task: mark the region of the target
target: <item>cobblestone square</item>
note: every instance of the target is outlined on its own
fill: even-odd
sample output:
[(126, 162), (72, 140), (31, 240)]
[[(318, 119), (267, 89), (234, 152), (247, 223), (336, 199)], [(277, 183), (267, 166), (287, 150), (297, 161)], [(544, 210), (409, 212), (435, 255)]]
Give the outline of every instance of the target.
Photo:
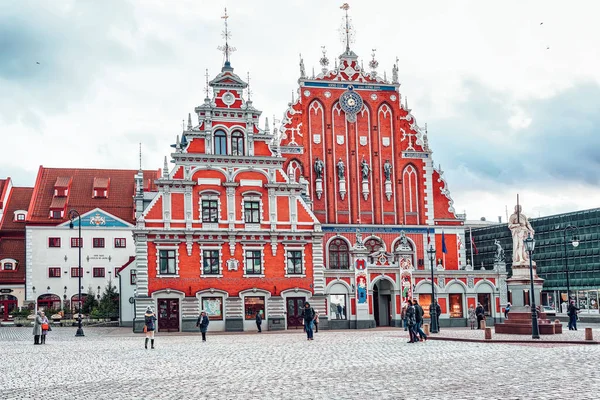
[(3, 372), (0, 376), (0, 399), (54, 399), (77, 398), (100, 399), (348, 399), (415, 399), (419, 398), (454, 399), (594, 398), (600, 389), (600, 374), (597, 369), (600, 345), (577, 345), (469, 343), (442, 341), (408, 344), (405, 332), (401, 330), (330, 331), (317, 333), (314, 341), (308, 342), (301, 332), (253, 334), (209, 334), (207, 343), (202, 343), (198, 335), (156, 334), (156, 350), (143, 349), (144, 338), (123, 328), (86, 328), (84, 338), (74, 338), (75, 328), (55, 328), (49, 335), (46, 345), (34, 347), (30, 328), (0, 328), (1, 361)]

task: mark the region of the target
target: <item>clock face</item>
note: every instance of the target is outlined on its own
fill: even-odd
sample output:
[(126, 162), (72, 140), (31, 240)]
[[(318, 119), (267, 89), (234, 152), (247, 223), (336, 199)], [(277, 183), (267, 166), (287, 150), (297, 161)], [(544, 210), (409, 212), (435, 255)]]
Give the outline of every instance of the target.
[(357, 114), (362, 109), (363, 105), (363, 101), (359, 94), (351, 89), (342, 94), (340, 98), (340, 103), (342, 110), (348, 114)]

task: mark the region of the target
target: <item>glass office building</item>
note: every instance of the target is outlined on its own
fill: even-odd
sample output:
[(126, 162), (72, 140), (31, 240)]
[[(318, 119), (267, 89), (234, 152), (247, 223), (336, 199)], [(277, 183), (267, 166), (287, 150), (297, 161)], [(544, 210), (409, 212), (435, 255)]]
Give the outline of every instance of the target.
[[(566, 312), (567, 298), (567, 270), (571, 298), (576, 299), (582, 313), (598, 313), (598, 305), (600, 294), (600, 208), (529, 219), (535, 232), (536, 245), (533, 259), (537, 264), (537, 273), (544, 281), (541, 304), (553, 307), (559, 312)], [(512, 239), (506, 223), (480, 228), (473, 228), (471, 232), (474, 240), (473, 261), (475, 268), (493, 269), (496, 248), (495, 241), (499, 241), (505, 251), (507, 268), (510, 277), (510, 267), (512, 263)], [(471, 261), (470, 230), (466, 229), (467, 259)], [(577, 240), (573, 241), (574, 235)]]

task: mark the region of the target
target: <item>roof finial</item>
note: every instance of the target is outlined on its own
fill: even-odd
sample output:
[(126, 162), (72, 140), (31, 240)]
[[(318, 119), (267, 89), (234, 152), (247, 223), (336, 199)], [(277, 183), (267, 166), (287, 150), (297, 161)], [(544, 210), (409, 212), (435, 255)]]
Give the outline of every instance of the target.
[(188, 113), (188, 124), (187, 129), (188, 131), (192, 130), (193, 127), (191, 117), (191, 113)]
[(222, 32), (222, 36), (225, 40), (225, 46), (219, 46), (218, 49), (223, 52), (225, 57), (225, 61), (223, 69), (231, 69), (229, 55), (236, 50), (233, 46), (229, 46), (228, 41), (231, 37), (231, 33), (228, 29), (228, 21), (229, 16), (227, 14), (227, 10), (225, 7), (224, 15), (220, 17), (224, 20), (224, 31)]
[(368, 64), (371, 69), (371, 73), (374, 78), (377, 74), (376, 70), (379, 64), (379, 62), (375, 59), (376, 49), (372, 49), (372, 54), (371, 52), (372, 59)]
[(294, 91), (292, 90), (291, 94), (292, 92), (292, 99), (291, 103), (293, 104), (295, 100), (294, 97)]
[(168, 170), (167, 156), (165, 156), (164, 159), (163, 176), (163, 178), (168, 178), (169, 171)]
[(206, 98), (204, 99), (209, 100), (210, 100), (209, 94), (210, 94), (209, 76), (209, 73), (207, 68), (205, 74), (206, 83), (205, 90)]
[(247, 72), (247, 91), (248, 101), (251, 101), (251, 95), (252, 93), (250, 87), (250, 74), (251, 73)]
[(140, 141), (139, 146), (139, 169), (141, 172), (142, 168), (142, 145)]
[(301, 53), (300, 56), (300, 64), (299, 62), (300, 70), (300, 78), (302, 79), (306, 78), (306, 75), (304, 63)]
[(399, 82), (398, 77), (398, 64), (399, 60), (397, 56), (396, 58), (394, 66), (393, 64), (392, 75), (392, 83), (396, 83), (397, 84)]
[(182, 119), (182, 132), (186, 131), (185, 130), (185, 119)]
[(346, 47), (346, 51), (348, 54), (350, 50), (349, 43), (350, 45), (351, 33), (351, 27), (348, 14), (348, 10), (350, 7), (348, 3), (344, 3), (340, 8), (344, 10), (345, 12), (345, 30), (344, 28), (345, 36)]
[(405, 96), (405, 108), (404, 106), (405, 110), (409, 111), (408, 110), (408, 107), (407, 96)]
[(265, 129), (264, 129), (266, 133), (270, 133), (270, 130), (268, 118), (267, 116), (265, 119)]
[(329, 60), (326, 55), (326, 48), (325, 46), (321, 46), (321, 50), (323, 55), (319, 62), (320, 62), (320, 66), (321, 64), (323, 74), (326, 74), (328, 71)]

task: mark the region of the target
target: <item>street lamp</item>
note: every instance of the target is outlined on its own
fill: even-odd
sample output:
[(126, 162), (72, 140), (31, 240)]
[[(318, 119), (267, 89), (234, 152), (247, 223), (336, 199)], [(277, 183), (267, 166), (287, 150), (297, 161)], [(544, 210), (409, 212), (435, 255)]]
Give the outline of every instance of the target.
[(530, 305), (531, 303), (532, 323), (532, 339), (540, 339), (539, 330), (535, 300), (534, 288), (533, 275), (532, 254), (534, 250), (535, 246), (535, 241), (529, 233), (527, 238), (524, 242), (526, 249), (529, 255), (530, 273), (530, 280), (531, 288), (530, 286), (531, 294), (531, 298)]
[(74, 226), (73, 222), (76, 216), (78, 220), (78, 285), (79, 289), (78, 294), (78, 328), (75, 336), (80, 337), (85, 336), (82, 328), (81, 305), (81, 287), (82, 289), (81, 282), (82, 277), (81, 256), (82, 243), (81, 230), (81, 218), (80, 213), (73, 209), (69, 211), (69, 215), (70, 221), (69, 228), (72, 230)]
[(431, 286), (432, 290), (431, 299), (430, 311), (431, 323), (431, 328), (430, 333), (438, 333), (437, 314), (435, 303), (434, 275), (434, 265), (433, 260), (434, 262), (436, 251), (435, 249), (431, 244), (427, 252), (429, 256), (431, 271)]
[(571, 304), (570, 303), (570, 288), (569, 273), (567, 251), (567, 232), (574, 232), (571, 241), (572, 245), (575, 249), (579, 244), (579, 239), (577, 235), (578, 229), (576, 226), (568, 225), (563, 229), (563, 243), (564, 253), (565, 267), (567, 286), (567, 303)]

